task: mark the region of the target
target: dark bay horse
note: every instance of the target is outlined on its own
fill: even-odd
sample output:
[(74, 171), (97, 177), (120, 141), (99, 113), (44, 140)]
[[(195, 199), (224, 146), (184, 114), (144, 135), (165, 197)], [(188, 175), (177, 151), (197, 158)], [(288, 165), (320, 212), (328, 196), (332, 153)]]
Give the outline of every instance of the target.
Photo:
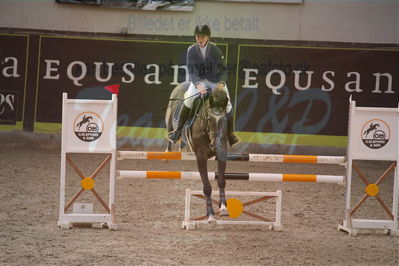
[[(226, 93), (220, 89), (215, 89), (199, 110), (191, 127), (188, 131), (184, 130), (182, 136), (191, 144), (190, 146), (195, 154), (197, 163), (203, 186), (203, 190), (206, 200), (208, 222), (214, 220), (215, 211), (212, 206), (211, 196), (212, 192), (212, 188), (208, 178), (208, 170), (207, 163), (209, 158), (216, 156), (217, 160), (218, 174), (217, 182), (220, 194), (220, 201), (219, 206), (221, 215), (228, 215), (226, 206), (225, 191), (226, 184), (224, 174), (225, 174), (227, 155), (227, 127), (226, 108), (228, 101)], [(176, 99), (180, 99), (181, 102), (184, 98), (184, 94), (190, 85), (190, 82), (185, 82), (176, 86), (171, 94), (169, 103), (165, 117), (166, 126), (168, 132), (173, 131), (177, 124), (173, 122), (173, 117), (177, 106)], [(171, 151), (172, 144), (168, 143), (167, 151)], [(186, 131), (186, 136), (183, 136)]]

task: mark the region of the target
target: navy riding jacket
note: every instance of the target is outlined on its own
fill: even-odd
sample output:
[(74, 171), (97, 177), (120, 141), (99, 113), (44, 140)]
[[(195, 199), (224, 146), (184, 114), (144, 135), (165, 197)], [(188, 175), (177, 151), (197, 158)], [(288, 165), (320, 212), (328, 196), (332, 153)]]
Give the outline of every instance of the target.
[(208, 42), (206, 49), (205, 56), (205, 60), (201, 53), (199, 45), (196, 43), (190, 46), (187, 51), (187, 66), (190, 79), (193, 84), (197, 84), (199, 81), (207, 79), (208, 81), (215, 82), (222, 82), (226, 83), (227, 75), (227, 69), (223, 54), (219, 48), (215, 44)]

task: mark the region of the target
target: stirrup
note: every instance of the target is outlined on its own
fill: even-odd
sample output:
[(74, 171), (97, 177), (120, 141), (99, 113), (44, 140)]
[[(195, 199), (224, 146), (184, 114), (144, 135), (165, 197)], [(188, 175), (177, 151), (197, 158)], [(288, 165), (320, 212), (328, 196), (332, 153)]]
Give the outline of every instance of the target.
[(176, 130), (169, 132), (166, 134), (166, 139), (174, 144), (180, 139), (181, 131), (176, 129)]

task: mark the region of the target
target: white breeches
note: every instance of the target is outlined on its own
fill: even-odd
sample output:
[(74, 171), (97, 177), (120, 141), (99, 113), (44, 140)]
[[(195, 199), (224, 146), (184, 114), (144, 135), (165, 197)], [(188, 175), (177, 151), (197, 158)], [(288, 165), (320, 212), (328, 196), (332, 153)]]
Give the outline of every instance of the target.
[[(184, 95), (185, 100), (184, 101), (184, 105), (187, 107), (191, 109), (193, 107), (194, 101), (196, 98), (200, 96), (200, 94), (196, 95), (198, 96), (193, 96), (198, 93), (198, 91), (193, 83), (191, 83), (188, 89)], [(230, 113), (232, 109), (232, 107), (228, 90), (226, 84), (223, 89), (227, 95), (228, 99), (228, 103), (226, 109), (226, 113)], [(204, 80), (200, 82), (206, 87), (204, 88), (210, 88), (213, 92), (216, 87), (216, 83), (208, 81), (209, 80)]]

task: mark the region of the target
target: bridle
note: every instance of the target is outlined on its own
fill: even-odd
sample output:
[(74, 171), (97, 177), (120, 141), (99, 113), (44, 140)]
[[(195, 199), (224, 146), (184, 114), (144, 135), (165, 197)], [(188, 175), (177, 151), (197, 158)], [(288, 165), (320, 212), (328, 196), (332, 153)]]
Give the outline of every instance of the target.
[(212, 120), (215, 120), (215, 125), (218, 125), (220, 119), (224, 119), (226, 114), (226, 110), (224, 107), (224, 109), (220, 107), (211, 107), (209, 101), (208, 99), (208, 101), (204, 103), (203, 108), (201, 112), (197, 114), (197, 116), (201, 121), (203, 130), (202, 134), (204, 135), (208, 135), (210, 142), (211, 149), (215, 148), (214, 147), (215, 142), (217, 138), (221, 138), (223, 135), (223, 131), (219, 130), (216, 126), (214, 129), (209, 126), (212, 122)]

